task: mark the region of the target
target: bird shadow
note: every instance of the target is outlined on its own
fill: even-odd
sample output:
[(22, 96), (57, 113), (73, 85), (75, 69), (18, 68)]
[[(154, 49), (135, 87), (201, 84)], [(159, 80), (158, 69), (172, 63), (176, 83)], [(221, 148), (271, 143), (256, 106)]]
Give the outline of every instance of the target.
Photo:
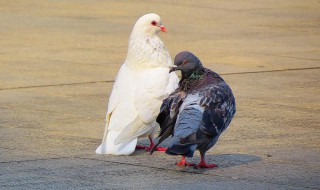
[(217, 163), (220, 169), (221, 168), (226, 168), (235, 166), (244, 165), (254, 162), (260, 161), (263, 160), (259, 157), (254, 155), (244, 154), (220, 154), (218, 155), (207, 155), (206, 157), (206, 161), (209, 163)]
[[(254, 155), (244, 154), (220, 154), (216, 155), (207, 155), (206, 157), (206, 161), (209, 165), (213, 163), (218, 165), (218, 167), (216, 168), (210, 169), (206, 169), (190, 167), (181, 167), (177, 170), (181, 171), (186, 172), (191, 172), (200, 174), (205, 173), (209, 170), (222, 169), (238, 166), (245, 165), (260, 161), (262, 160), (262, 158)], [(196, 156), (189, 160), (192, 162), (198, 163), (200, 160), (200, 156)]]

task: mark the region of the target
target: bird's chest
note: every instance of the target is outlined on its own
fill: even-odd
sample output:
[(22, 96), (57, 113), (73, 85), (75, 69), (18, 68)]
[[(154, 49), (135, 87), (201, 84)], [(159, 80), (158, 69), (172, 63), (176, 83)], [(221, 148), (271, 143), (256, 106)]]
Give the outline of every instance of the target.
[(202, 83), (201, 81), (192, 79), (187, 79), (189, 80), (184, 80), (181, 84), (181, 89), (187, 93), (192, 93), (192, 91), (194, 91), (200, 88)]

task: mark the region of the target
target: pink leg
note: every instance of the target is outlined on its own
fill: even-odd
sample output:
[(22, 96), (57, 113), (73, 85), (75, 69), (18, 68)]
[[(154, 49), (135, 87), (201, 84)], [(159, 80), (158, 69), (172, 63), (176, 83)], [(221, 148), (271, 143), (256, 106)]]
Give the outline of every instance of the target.
[(187, 162), (185, 158), (185, 156), (182, 156), (181, 160), (180, 161), (175, 163), (175, 165), (180, 166), (194, 166), (197, 164)]
[(195, 166), (197, 168), (212, 168), (219, 167), (215, 164), (207, 164), (205, 160), (205, 154), (203, 153), (201, 153), (201, 159), (200, 163)]
[[(145, 149), (147, 151), (151, 151), (151, 150), (155, 144), (152, 138), (152, 137), (149, 136), (150, 144), (150, 146), (149, 147), (145, 146), (138, 145), (137, 144), (136, 149)], [(165, 151), (168, 149), (164, 147), (158, 147), (154, 150), (157, 151)]]
[(146, 146), (138, 145), (137, 144), (136, 149), (144, 149), (144, 151), (147, 147)]

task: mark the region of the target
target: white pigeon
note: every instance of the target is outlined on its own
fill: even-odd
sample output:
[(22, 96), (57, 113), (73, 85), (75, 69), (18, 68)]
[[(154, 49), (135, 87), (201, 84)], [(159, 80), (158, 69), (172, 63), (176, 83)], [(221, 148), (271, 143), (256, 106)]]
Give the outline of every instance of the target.
[(158, 130), (158, 125), (156, 122), (156, 118), (159, 112), (163, 100), (178, 87), (179, 79), (175, 73), (169, 73), (170, 67), (174, 66), (171, 58), (163, 43), (157, 34), (160, 31), (166, 32), (166, 28), (162, 24), (160, 16), (154, 13), (150, 13), (140, 17), (134, 26), (130, 36), (127, 56), (117, 75), (109, 101), (106, 119), (106, 124), (102, 144), (96, 150), (96, 154), (130, 155), (135, 151), (137, 144), (138, 138), (145, 137), (149, 137), (150, 143), (150, 147), (146, 150), (150, 150), (153, 146), (153, 136)]

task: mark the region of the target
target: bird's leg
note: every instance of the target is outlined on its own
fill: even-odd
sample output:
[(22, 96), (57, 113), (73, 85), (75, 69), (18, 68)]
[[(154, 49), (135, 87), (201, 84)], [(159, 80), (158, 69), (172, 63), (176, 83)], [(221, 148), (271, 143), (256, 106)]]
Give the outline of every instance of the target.
[(136, 149), (146, 149), (147, 147), (146, 146), (138, 145), (137, 144)]
[[(136, 146), (136, 149), (143, 149), (147, 151), (151, 151), (151, 150), (155, 144), (152, 137), (150, 136), (149, 135), (150, 145), (149, 147), (145, 146), (139, 145)], [(158, 147), (154, 150), (157, 151), (165, 151), (168, 149), (164, 147)]]
[(148, 151), (148, 149), (150, 149), (149, 152), (154, 145), (154, 141), (153, 143), (152, 137), (149, 136), (150, 144), (149, 148), (148, 146), (138, 145), (137, 144), (136, 149), (143, 149)]
[[(154, 141), (153, 140), (152, 136), (149, 136), (150, 144), (150, 145), (147, 149), (146, 147), (146, 151), (151, 151), (151, 150), (155, 145)], [(158, 147), (154, 150), (157, 151), (165, 151), (168, 149), (164, 147)]]
[(207, 164), (205, 160), (205, 153), (201, 153), (203, 152), (199, 153), (201, 154), (201, 159), (200, 163), (195, 166), (197, 168), (212, 168), (219, 167), (215, 164)]
[(175, 163), (175, 165), (180, 166), (194, 166), (197, 164), (187, 162), (185, 158), (185, 156), (182, 156), (181, 160), (180, 161)]

